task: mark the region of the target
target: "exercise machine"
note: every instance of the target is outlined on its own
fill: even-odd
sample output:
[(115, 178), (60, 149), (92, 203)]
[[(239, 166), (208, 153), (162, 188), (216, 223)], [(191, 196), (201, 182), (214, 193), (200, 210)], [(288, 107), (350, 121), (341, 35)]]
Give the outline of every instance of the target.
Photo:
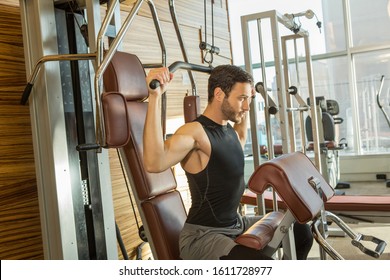
[[(301, 152), (294, 152), (282, 155), (264, 163), (257, 168), (251, 177), (248, 183), (250, 190), (257, 194), (263, 193), (269, 187), (275, 190), (280, 198), (284, 201), (285, 205), (286, 216), (291, 215), (296, 220), (301, 223), (311, 222), (313, 234), (320, 247), (320, 255), (321, 259), (326, 259), (327, 254), (333, 259), (344, 259), (326, 240), (328, 233), (328, 222), (333, 222), (352, 239), (351, 243), (358, 248), (364, 253), (375, 258), (379, 258), (386, 246), (386, 242), (373, 236), (368, 236), (355, 232), (343, 221), (336, 215), (324, 209), (325, 204), (334, 197), (334, 190), (322, 176), (309, 158)], [(374, 248), (366, 246), (367, 242), (375, 243)]]
[[(319, 129), (323, 131), (322, 135), (322, 139), (320, 143), (321, 155), (323, 159), (323, 171), (322, 173), (332, 187), (336, 189), (345, 189), (350, 187), (350, 184), (346, 182), (340, 182), (340, 165), (339, 152), (347, 147), (347, 144), (345, 138), (340, 138), (337, 132), (338, 131), (336, 126), (343, 123), (343, 119), (337, 116), (339, 113), (339, 106), (337, 101), (333, 100), (327, 100), (322, 96), (316, 97), (316, 104), (312, 106), (319, 107), (321, 113), (318, 119), (319, 123), (318, 124)], [(312, 123), (309, 115), (306, 119), (305, 125), (306, 135), (308, 142), (307, 151), (313, 151), (312, 144), (313, 139), (312, 134)]]
[[(384, 107), (384, 105), (381, 101), (381, 99), (380, 97), (382, 92), (385, 79), (385, 77), (383, 74), (380, 79), (380, 86), (378, 91), (377, 94), (376, 98), (378, 107), (379, 107), (383, 114), (390, 129), (390, 119)], [(390, 187), (390, 180), (386, 180), (386, 186), (389, 187)]]
[[(307, 74), (307, 88), (309, 93), (309, 97), (313, 105), (315, 98), (314, 83), (312, 77), (312, 67), (310, 53), (310, 49), (307, 31), (300, 27), (296, 28), (296, 22), (289, 17), (279, 14), (276, 10), (241, 16), (241, 23), (244, 49), (245, 67), (248, 72), (253, 74), (255, 80), (261, 81), (263, 90), (270, 88), (267, 84), (267, 71), (265, 65), (265, 53), (262, 45), (271, 41), (274, 61), (274, 71), (275, 75), (273, 88), (274, 90), (274, 102), (270, 105), (270, 99), (268, 94), (264, 94), (264, 116), (267, 139), (267, 160), (271, 160), (275, 157), (273, 133), (273, 128), (270, 121), (270, 109), (277, 106), (277, 117), (279, 121), (279, 127), (281, 146), (282, 153), (288, 153), (298, 150), (295, 132), (295, 120), (293, 110), (287, 111), (286, 108), (293, 108), (292, 97), (288, 91), (291, 83), (288, 70), (288, 65), (289, 61), (287, 49), (287, 42), (293, 42), (295, 47), (298, 41), (303, 43), (305, 54), (305, 63)], [(253, 167), (254, 169), (261, 164), (262, 159), (258, 142), (258, 133), (257, 128), (260, 116), (258, 116), (259, 106), (258, 102), (251, 102), (250, 123), (252, 140), (253, 160)], [(310, 110), (313, 126), (313, 136), (314, 162), (318, 169), (321, 170), (321, 164), (319, 142), (319, 133), (317, 125), (318, 114), (317, 110)], [(265, 214), (264, 205), (264, 199), (259, 195), (257, 206), (260, 215)], [(254, 59), (259, 60), (261, 69), (260, 76), (255, 73), (253, 67), (254, 63)], [(264, 40), (264, 25), (270, 28), (271, 39)], [(290, 35), (280, 36), (281, 30), (286, 31), (286, 27)], [(295, 50), (295, 60), (297, 65), (298, 61), (298, 57)]]

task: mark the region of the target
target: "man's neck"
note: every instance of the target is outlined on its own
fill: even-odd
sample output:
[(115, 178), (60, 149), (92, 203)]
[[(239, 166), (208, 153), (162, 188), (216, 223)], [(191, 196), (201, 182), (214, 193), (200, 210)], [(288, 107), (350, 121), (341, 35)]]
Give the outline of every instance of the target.
[(219, 109), (215, 108), (211, 108), (213, 107), (209, 104), (208, 104), (203, 113), (203, 115), (212, 120), (216, 123), (223, 125), (227, 125), (228, 122), (226, 118), (225, 120), (224, 117), (222, 113)]

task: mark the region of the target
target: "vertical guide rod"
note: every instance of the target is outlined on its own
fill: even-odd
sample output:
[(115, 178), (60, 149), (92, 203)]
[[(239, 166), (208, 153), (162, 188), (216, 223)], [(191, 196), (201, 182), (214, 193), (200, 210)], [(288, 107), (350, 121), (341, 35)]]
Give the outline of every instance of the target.
[[(254, 169), (260, 165), (260, 149), (258, 143), (257, 118), (257, 113), (258, 109), (257, 106), (257, 102), (251, 102), (249, 114), (250, 118), (251, 133), (252, 141), (252, 149)], [(253, 75), (252, 62), (251, 54), (249, 46), (250, 46), (250, 36), (249, 32), (248, 23), (245, 17), (241, 17), (241, 22), (243, 41), (244, 54), (245, 64), (245, 70)], [(258, 213), (265, 216), (265, 204), (263, 195), (259, 195), (261, 196), (257, 196), (257, 201)]]

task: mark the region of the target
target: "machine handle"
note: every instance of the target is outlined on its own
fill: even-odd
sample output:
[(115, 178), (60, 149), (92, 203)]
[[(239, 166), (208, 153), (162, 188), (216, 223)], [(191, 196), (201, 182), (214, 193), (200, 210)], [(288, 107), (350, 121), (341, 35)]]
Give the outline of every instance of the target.
[(81, 144), (76, 146), (76, 150), (80, 152), (81, 151), (95, 150), (100, 149), (100, 145), (96, 143), (88, 143), (84, 144)]
[[(173, 73), (177, 70), (181, 69), (186, 70), (196, 71), (198, 72), (209, 73), (213, 70), (213, 66), (205, 66), (179, 61), (175, 61), (177, 62), (172, 63), (168, 68), (171, 73)], [(156, 78), (149, 83), (149, 87), (152, 89), (157, 89), (160, 85), (160, 83)]]
[(20, 103), (23, 105), (25, 105), (27, 102), (29, 98), (30, 94), (32, 90), (33, 84), (31, 83), (27, 83), (27, 84), (22, 95)]
[(380, 102), (380, 94), (381, 94), (384, 82), (384, 77), (386, 76), (382, 75), (380, 81), (380, 87), (377, 94), (377, 103), (380, 109), (384, 108), (383, 107), (381, 103)]
[(199, 45), (199, 48), (202, 50), (204, 50), (208, 52), (217, 54), (218, 55), (220, 51), (221, 50), (217, 47), (213, 45), (211, 45), (205, 42), (201, 42)]
[(298, 90), (296, 86), (291, 86), (288, 88), (288, 92), (292, 95), (294, 95), (298, 93)]
[[(272, 89), (268, 88), (265, 90), (264, 83), (262, 82), (258, 82), (257, 84), (256, 82), (255, 88), (256, 92), (260, 93), (263, 97), (265, 100), (267, 92), (266, 91), (272, 91)], [(268, 113), (272, 115), (276, 115), (278, 112), (278, 108), (275, 103), (270, 96), (268, 96), (269, 100), (269, 106)]]
[(339, 124), (343, 123), (344, 119), (343, 121), (343, 118), (339, 117), (334, 117), (334, 120), (335, 124)]
[[(373, 236), (359, 234), (352, 240), (352, 244), (361, 250), (362, 252), (375, 258), (379, 258), (382, 254), (384, 251), (387, 244), (386, 242), (380, 239)], [(375, 250), (370, 249), (366, 247), (360, 242), (361, 240), (371, 242), (377, 245), (375, 249)]]

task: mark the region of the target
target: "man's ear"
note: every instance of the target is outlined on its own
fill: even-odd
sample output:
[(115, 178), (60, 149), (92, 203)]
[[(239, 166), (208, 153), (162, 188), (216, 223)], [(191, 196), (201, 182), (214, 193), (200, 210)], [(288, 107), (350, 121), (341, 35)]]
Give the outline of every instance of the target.
[(225, 93), (223, 91), (220, 87), (216, 87), (214, 90), (214, 98), (218, 100), (218, 101), (222, 101), (225, 97)]

